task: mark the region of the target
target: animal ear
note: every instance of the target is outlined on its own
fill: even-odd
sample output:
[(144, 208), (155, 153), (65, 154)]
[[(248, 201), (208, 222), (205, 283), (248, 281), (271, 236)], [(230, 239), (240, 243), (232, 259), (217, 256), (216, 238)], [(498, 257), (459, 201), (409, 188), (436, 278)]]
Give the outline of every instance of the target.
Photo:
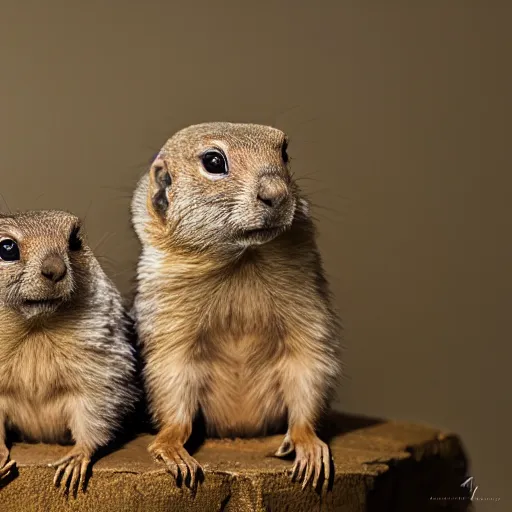
[(150, 192), (152, 205), (156, 212), (162, 215), (165, 213), (169, 205), (168, 196), (168, 190), (171, 185), (172, 181), (166, 162), (162, 158), (157, 158), (153, 163), (150, 169)]

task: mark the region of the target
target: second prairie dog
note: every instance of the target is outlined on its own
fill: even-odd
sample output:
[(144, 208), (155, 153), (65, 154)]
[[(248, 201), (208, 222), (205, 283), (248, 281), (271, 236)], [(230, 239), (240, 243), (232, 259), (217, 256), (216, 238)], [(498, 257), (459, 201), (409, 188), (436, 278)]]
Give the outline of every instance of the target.
[(57, 211), (33, 211), (10, 215), (0, 215), (0, 389), (0, 478), (7, 476), (14, 466), (14, 461), (10, 461), (6, 441), (11, 433), (17, 433), (21, 439), (39, 442), (74, 444), (66, 456), (53, 464), (56, 470), (54, 483), (73, 493), (84, 486), (87, 469), (96, 450), (112, 439), (126, 413), (134, 407), (139, 393), (133, 384), (135, 377), (135, 352), (128, 342), (126, 318), (119, 293), (102, 269), (85, 241), (79, 219), (69, 213)]
[(330, 456), (328, 446), (316, 436), (315, 427), (329, 400), (340, 366), (338, 355), (340, 329), (338, 318), (334, 311), (315, 239), (315, 231), (308, 207), (288, 169), (287, 138), (280, 130), (256, 124), (207, 123), (183, 129), (167, 141), (146, 175), (139, 182), (132, 201), (133, 224), (143, 248), (138, 267), (138, 289), (134, 309), (145, 366), (145, 381), (151, 410), (159, 432), (149, 449), (155, 459), (165, 463), (174, 476), (193, 486), (200, 467), (183, 446), (191, 434), (193, 418), (202, 410), (208, 434), (224, 437), (265, 435), (288, 428), (277, 455), (296, 454), (292, 475), (306, 484), (329, 480)]

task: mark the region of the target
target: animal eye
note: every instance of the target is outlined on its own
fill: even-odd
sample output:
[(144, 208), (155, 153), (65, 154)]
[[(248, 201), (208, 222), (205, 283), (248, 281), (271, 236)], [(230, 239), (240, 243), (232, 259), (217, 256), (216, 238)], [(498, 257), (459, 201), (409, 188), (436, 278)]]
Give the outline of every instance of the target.
[(288, 152), (287, 154), (288, 143), (289, 142), (285, 141), (282, 146), (281, 153), (282, 159), (285, 164), (288, 163), (289, 159)]
[(0, 242), (0, 259), (7, 262), (18, 261), (20, 258), (20, 253), (18, 245), (14, 240), (10, 239), (5, 239)]
[(201, 159), (203, 167), (209, 174), (218, 175), (227, 175), (228, 173), (227, 163), (225, 158), (223, 154), (219, 151), (215, 150), (210, 150), (202, 155)]
[(80, 236), (80, 229), (77, 225), (76, 227), (74, 227), (70, 235), (69, 240), (69, 250), (72, 251), (78, 251), (82, 249), (82, 240)]

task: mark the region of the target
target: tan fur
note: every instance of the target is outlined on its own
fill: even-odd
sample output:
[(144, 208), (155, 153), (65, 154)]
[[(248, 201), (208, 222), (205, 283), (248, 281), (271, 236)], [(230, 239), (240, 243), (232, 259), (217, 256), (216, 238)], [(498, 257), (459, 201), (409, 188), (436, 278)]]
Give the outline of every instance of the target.
[[(0, 216), (0, 239), (14, 239), (20, 248), (20, 260), (13, 262), (0, 261), (0, 403), (0, 469), (7, 462), (6, 433), (12, 432), (29, 441), (56, 443), (75, 443), (75, 448), (58, 464), (56, 478), (64, 473), (63, 482), (66, 489), (70, 477), (74, 485), (82, 480), (91, 457), (99, 446), (105, 445), (119, 426), (122, 415), (133, 406), (137, 393), (132, 386), (135, 364), (133, 352), (126, 339), (123, 312), (119, 294), (104, 273), (80, 234), (82, 246), (77, 250), (70, 250), (70, 234), (80, 226), (79, 219), (65, 212), (49, 211)], [(27, 304), (26, 300), (39, 300), (60, 299), (55, 303)], [(43, 275), (52, 271), (55, 282)]]
[[(132, 208), (134, 225), (143, 246), (138, 272), (138, 292), (135, 305), (138, 330), (146, 363), (145, 380), (152, 411), (156, 422), (163, 430), (149, 449), (155, 456), (168, 462), (169, 469), (176, 474), (175, 461), (191, 459), (181, 448), (190, 433), (193, 418), (201, 409), (210, 435), (229, 436), (253, 436), (275, 432), (288, 424), (288, 433), (278, 455), (284, 455), (295, 448), (297, 455), (295, 469), (306, 484), (313, 473), (315, 486), (323, 466), (327, 478), (329, 459), (326, 445), (315, 436), (314, 428), (327, 402), (339, 369), (338, 351), (339, 323), (332, 306), (315, 240), (315, 232), (308, 207), (283, 160), (282, 149), (287, 137), (280, 131), (266, 126), (211, 123), (184, 129), (167, 142), (148, 174), (141, 180), (135, 193)], [(229, 175), (212, 182), (201, 169), (200, 154), (212, 147), (222, 149), (229, 162)], [(156, 207), (153, 198), (162, 193), (161, 172), (171, 175), (164, 191), (168, 204), (163, 210)], [(245, 229), (278, 228), (275, 232), (246, 238)], [(267, 198), (279, 198), (278, 206), (267, 207), (261, 200), (262, 190)], [(192, 458), (192, 478), (196, 462)]]

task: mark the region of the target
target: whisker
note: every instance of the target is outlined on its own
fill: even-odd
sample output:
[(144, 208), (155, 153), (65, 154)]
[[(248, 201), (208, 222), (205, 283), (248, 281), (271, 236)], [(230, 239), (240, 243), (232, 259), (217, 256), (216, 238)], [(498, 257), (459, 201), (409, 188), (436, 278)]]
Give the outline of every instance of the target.
[(135, 272), (135, 269), (129, 268), (130, 269), (125, 269), (115, 273), (111, 274), (111, 278), (114, 278), (127, 273), (128, 272)]
[(6, 200), (4, 196), (0, 193), (0, 196), (3, 202), (9, 213), (10, 214), (12, 214), (12, 210), (10, 209), (9, 205)]
[(35, 198), (34, 201), (35, 202), (37, 201), (45, 195), (44, 191), (43, 193), (42, 193)]
[(291, 111), (295, 110), (301, 106), (300, 104), (297, 104), (280, 111), (276, 113), (270, 113), (264, 116), (265, 118), (269, 118), (273, 119), (273, 122), (276, 126), (278, 123), (278, 119), (283, 116), (290, 113)]
[(317, 116), (306, 120), (295, 126), (296, 127), (298, 128), (306, 125), (318, 120), (321, 120), (322, 118), (321, 116)]
[(83, 222), (85, 223), (87, 219), (89, 213), (92, 206), (92, 200), (91, 200), (86, 210), (84, 215), (83, 216)]
[(104, 234), (100, 240), (92, 250), (94, 254), (99, 247), (99, 246), (104, 243), (108, 240), (115, 236), (115, 233), (108, 233), (108, 232)]

